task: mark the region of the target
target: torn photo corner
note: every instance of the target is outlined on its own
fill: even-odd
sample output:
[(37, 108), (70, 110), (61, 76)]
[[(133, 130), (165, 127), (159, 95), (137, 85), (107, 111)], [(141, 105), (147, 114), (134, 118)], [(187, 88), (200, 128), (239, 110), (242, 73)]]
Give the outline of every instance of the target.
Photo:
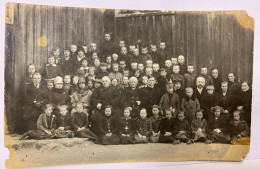
[(242, 161), (250, 151), (250, 144), (254, 37), (254, 19), (248, 15), (246, 11), (175, 11), (103, 9), (38, 5), (15, 3), (6, 3), (5, 20), (5, 130), (4, 141), (10, 153), (6, 168), (18, 168), (65, 165), (108, 163), (186, 161)]

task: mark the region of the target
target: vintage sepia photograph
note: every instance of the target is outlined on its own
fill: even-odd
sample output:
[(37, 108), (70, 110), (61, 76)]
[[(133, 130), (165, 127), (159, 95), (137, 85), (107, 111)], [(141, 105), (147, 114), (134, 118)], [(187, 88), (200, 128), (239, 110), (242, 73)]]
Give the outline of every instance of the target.
[(5, 18), (4, 84), (5, 88), (4, 99), (5, 132), (4, 137), (5, 145), (9, 151), (9, 158), (6, 162), (6, 168), (24, 168), (48, 166), (108, 163), (161, 162), (176, 161), (243, 161), (250, 149), (253, 69), (254, 34), (254, 19), (242, 10), (234, 11), (181, 11), (106, 9), (56, 6), (16, 3), (6, 3)]

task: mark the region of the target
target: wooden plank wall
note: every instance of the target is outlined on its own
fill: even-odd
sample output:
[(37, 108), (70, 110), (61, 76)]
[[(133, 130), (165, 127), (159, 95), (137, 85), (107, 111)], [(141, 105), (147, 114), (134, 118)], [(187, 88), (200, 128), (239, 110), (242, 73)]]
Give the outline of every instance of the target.
[[(104, 12), (111, 16), (111, 10), (105, 11), (101, 11), (97, 9), (46, 6), (23, 4), (14, 4), (14, 24), (6, 24), (6, 30), (5, 73), (6, 81), (5, 79), (6, 105), (6, 114), (9, 132), (12, 132), (21, 120), (21, 110), (22, 94), (24, 90), (27, 65), (31, 63), (35, 63), (38, 70), (41, 70), (47, 61), (47, 57), (54, 48), (59, 46), (62, 50), (72, 44), (83, 45), (88, 45), (93, 42), (97, 43), (98, 48), (103, 38), (102, 36), (104, 31), (112, 31), (110, 30), (105, 30), (104, 27), (107, 29), (115, 29), (111, 25), (111, 17), (104, 22), (103, 21), (103, 16)], [(43, 36), (47, 38), (48, 42), (47, 46), (39, 46), (37, 43), (37, 39)], [(114, 18), (112, 18), (112, 22), (114, 22)]]
[(200, 66), (204, 65), (208, 66), (209, 70), (213, 68), (218, 68), (221, 74), (222, 80), (226, 80), (227, 74), (230, 72), (234, 72), (239, 82), (246, 80), (252, 82), (253, 47), (253, 38), (254, 34), (253, 30), (244, 27), (240, 25), (235, 16), (221, 12), (175, 12), (174, 14), (156, 15), (129, 16), (116, 18), (115, 32), (116, 36), (123, 38), (129, 43), (135, 43), (140, 38), (144, 44), (156, 43), (158, 46), (160, 41), (165, 41), (172, 56), (175, 57), (182, 54), (187, 58), (188, 64), (194, 64), (197, 74)]

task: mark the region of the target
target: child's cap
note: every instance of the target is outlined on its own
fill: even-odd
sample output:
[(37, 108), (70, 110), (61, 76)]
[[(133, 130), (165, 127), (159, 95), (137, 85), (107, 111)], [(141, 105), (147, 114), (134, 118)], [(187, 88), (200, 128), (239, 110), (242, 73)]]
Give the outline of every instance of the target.
[(63, 78), (59, 76), (57, 76), (54, 80), (54, 84), (62, 83), (63, 85)]
[(81, 79), (80, 77), (78, 81), (79, 85), (81, 83), (86, 83), (86, 82), (85, 78), (81, 77)]
[(107, 66), (107, 63), (103, 62), (101, 62), (100, 66)]

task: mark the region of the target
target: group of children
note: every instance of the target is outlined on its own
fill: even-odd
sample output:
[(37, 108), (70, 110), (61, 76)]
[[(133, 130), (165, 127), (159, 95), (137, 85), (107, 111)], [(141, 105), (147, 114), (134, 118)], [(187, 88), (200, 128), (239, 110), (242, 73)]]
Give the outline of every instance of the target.
[[(161, 42), (159, 49), (152, 43), (150, 53), (147, 46), (138, 47), (130, 44), (128, 51), (124, 41), (120, 41), (118, 47), (113, 47), (110, 35), (106, 33), (105, 40), (98, 51), (96, 44), (91, 43), (89, 52), (87, 46), (71, 45), (70, 49), (65, 49), (62, 58), (60, 48), (56, 48), (48, 58), (48, 62), (41, 73), (35, 72), (35, 64), (28, 65), (27, 90), (30, 91), (29, 83), (35, 85), (35, 92), (37, 97), (28, 107), (44, 107), (44, 112), (33, 120), (37, 128), (28, 128), (27, 132), (22, 135), (20, 139), (30, 138), (37, 139), (49, 138), (82, 137), (92, 139), (95, 143), (106, 144), (123, 144), (157, 142), (178, 144), (182, 142), (189, 144), (196, 142), (204, 142), (208, 144), (213, 142), (232, 143), (242, 137), (249, 137), (251, 121), (251, 91), (249, 83), (245, 81), (240, 85), (235, 79), (234, 73), (228, 73), (228, 81), (222, 81), (219, 76), (218, 69), (213, 69), (210, 76), (206, 66), (200, 67), (200, 74), (196, 76), (193, 65), (187, 65), (184, 56), (170, 57), (165, 42)], [(46, 90), (41, 87), (41, 93), (37, 91), (38, 85), (46, 86)], [(28, 98), (33, 92), (25, 92)], [(33, 119), (27, 115), (27, 120)], [(40, 82), (37, 78), (44, 79)]]

